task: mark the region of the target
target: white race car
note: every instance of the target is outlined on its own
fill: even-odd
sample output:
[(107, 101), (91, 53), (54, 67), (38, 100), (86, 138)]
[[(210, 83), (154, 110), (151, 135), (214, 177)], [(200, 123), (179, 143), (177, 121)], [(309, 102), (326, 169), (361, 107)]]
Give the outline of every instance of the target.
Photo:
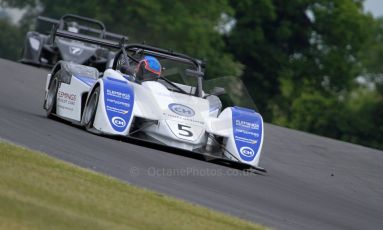
[[(48, 117), (56, 116), (82, 126), (89, 131), (101, 134), (138, 138), (189, 151), (193, 154), (201, 154), (213, 159), (229, 162), (251, 169), (265, 171), (259, 164), (263, 140), (264, 127), (261, 115), (251, 109), (236, 107), (222, 108), (222, 104), (218, 97), (224, 92), (223, 88), (215, 88), (209, 94), (203, 91), (203, 74), (201, 61), (185, 55), (149, 46), (138, 44), (122, 45), (108, 69), (101, 73), (95, 68), (63, 61), (58, 62), (47, 77), (44, 108), (47, 112)], [(88, 37), (72, 34), (68, 32), (56, 32), (60, 36), (82, 40), (116, 48), (118, 44), (99, 39), (95, 40)], [(146, 65), (147, 69), (155, 68), (160, 74), (152, 78), (139, 71), (142, 65)]]

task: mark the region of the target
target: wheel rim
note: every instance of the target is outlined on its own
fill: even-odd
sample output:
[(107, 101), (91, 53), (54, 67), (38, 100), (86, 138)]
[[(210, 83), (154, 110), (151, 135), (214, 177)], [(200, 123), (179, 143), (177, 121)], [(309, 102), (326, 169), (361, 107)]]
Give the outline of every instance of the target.
[(52, 107), (54, 100), (56, 92), (57, 79), (53, 79), (53, 80), (49, 88), (47, 98), (47, 106), (46, 106), (48, 109)]
[(95, 111), (95, 109), (97, 105), (98, 92), (94, 92), (91, 97), (85, 112), (84, 119), (85, 124), (88, 125), (91, 121), (92, 118)]

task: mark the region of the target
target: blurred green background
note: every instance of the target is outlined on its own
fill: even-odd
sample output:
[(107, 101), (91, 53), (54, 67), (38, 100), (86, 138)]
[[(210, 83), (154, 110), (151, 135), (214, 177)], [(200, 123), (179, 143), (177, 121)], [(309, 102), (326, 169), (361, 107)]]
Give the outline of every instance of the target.
[(266, 121), (271, 123), (363, 145), (383, 149), (383, 18), (375, 18), (363, 10), (363, 0), (239, 0), (193, 0), (132, 0), (128, 1), (106, 0), (63, 0), (59, 1), (39, 0), (1, 0), (0, 6), (4, 8), (20, 8), (25, 12), (19, 23), (12, 23), (4, 10), (0, 11), (0, 57), (15, 60), (19, 59), (25, 35), (28, 30), (33, 30), (36, 16), (41, 15), (57, 19), (65, 13), (71, 13), (98, 19), (105, 23), (109, 31), (128, 35), (131, 42), (143, 42), (163, 48), (175, 50), (207, 61), (206, 78), (213, 82), (222, 77), (226, 82), (238, 82), (238, 89), (245, 89)]

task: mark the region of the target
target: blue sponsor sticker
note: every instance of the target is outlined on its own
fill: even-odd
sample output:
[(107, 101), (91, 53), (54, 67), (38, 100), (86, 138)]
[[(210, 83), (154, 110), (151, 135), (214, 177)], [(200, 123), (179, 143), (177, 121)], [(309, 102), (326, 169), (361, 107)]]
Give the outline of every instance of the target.
[(187, 106), (180, 104), (174, 103), (172, 103), (168, 105), (168, 108), (173, 112), (181, 116), (188, 117), (193, 117), (195, 114), (194, 110), (191, 108)]
[(133, 110), (134, 100), (134, 89), (129, 83), (117, 81), (111, 78), (107, 77), (108, 78), (103, 78), (104, 86), (104, 97), (106, 112), (110, 123), (114, 130), (119, 132), (123, 132), (126, 128), (131, 118)]
[(262, 139), (262, 132), (263, 126), (262, 119), (260, 115), (254, 111), (249, 109), (238, 107), (232, 107), (232, 116), (233, 134), (237, 150), (242, 160), (247, 161), (252, 161), (255, 157), (260, 147)]

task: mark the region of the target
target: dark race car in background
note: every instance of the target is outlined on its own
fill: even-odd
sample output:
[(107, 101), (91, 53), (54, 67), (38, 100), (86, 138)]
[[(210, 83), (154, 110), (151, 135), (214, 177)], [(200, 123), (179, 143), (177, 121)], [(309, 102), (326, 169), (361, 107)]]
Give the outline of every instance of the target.
[(22, 54), (21, 63), (50, 68), (54, 66), (60, 60), (91, 66), (103, 71), (107, 66), (108, 62), (113, 58), (114, 54), (113, 50), (107, 49), (98, 45), (71, 39), (63, 38), (59, 37), (55, 39), (55, 34), (53, 33), (56, 29), (65, 30), (75, 33), (96, 38), (112, 40), (124, 42), (128, 38), (125, 36), (109, 32), (107, 32), (105, 26), (101, 21), (76, 15), (66, 14), (58, 20), (40, 16), (37, 18), (39, 23), (48, 24), (51, 29), (51, 33), (40, 33), (35, 31), (31, 31), (27, 33)]

